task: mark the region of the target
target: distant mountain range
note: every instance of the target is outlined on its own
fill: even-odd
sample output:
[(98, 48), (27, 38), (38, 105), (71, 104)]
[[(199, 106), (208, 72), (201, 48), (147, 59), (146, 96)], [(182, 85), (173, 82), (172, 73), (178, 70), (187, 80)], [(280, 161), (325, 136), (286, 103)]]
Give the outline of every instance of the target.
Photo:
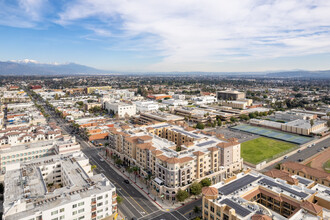
[[(18, 61), (12, 61), (0, 62), (0, 75), (10, 75), (14, 76), (25, 75), (43, 75), (47, 76), (56, 75), (88, 75), (107, 74), (111, 75), (115, 72), (111, 71), (101, 70), (87, 66), (73, 63), (63, 64), (47, 64), (39, 63), (33, 60), (22, 60)], [(120, 74), (123, 75), (130, 75), (167, 76), (171, 75), (176, 76), (216, 76), (249, 77), (256, 77), (263, 78), (261, 77), (274, 78), (319, 78), (330, 79), (330, 70), (318, 71), (292, 70), (294, 71), (253, 72), (255, 73), (249, 72), (134, 72), (122, 72), (120, 73), (116, 72), (116, 75)]]
[(45, 64), (33, 62), (16, 62), (9, 61), (5, 62), (0, 62), (0, 75), (14, 75), (12, 76), (20, 75), (63, 75), (86, 74), (102, 74), (109, 73), (109, 71), (100, 70), (90, 67), (73, 63), (63, 64)]

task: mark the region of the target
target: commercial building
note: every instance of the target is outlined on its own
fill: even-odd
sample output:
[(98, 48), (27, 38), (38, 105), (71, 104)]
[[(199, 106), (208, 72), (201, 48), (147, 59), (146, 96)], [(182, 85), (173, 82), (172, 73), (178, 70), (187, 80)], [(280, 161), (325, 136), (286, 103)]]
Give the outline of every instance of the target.
[(220, 100), (233, 100), (244, 99), (245, 97), (245, 93), (243, 92), (227, 90), (225, 91), (217, 91), (217, 99)]
[(113, 113), (117, 115), (119, 118), (130, 117), (136, 114), (136, 106), (135, 104), (131, 104), (122, 102), (105, 102), (104, 105), (105, 109), (109, 110), (108, 111)]
[(317, 117), (317, 115), (315, 114), (311, 114), (299, 112), (288, 111), (284, 112), (280, 111), (276, 111), (278, 112), (275, 112), (274, 117), (276, 120), (291, 121), (299, 119), (308, 120), (312, 119), (316, 119)]
[(169, 99), (173, 97), (171, 95), (161, 94), (151, 94), (153, 95), (149, 95), (148, 98), (156, 100), (161, 100), (167, 98)]
[(249, 105), (250, 107), (253, 101), (252, 99), (239, 99), (237, 100), (220, 100), (219, 103), (220, 104), (223, 106), (226, 106), (238, 109), (246, 109)]
[(184, 106), (188, 105), (188, 101), (179, 99), (166, 99), (161, 102), (164, 104), (170, 105), (175, 107), (180, 106)]
[(197, 181), (206, 178), (210, 178), (213, 183), (219, 182), (233, 175), (233, 173), (241, 170), (243, 161), (240, 156), (240, 144), (235, 140), (228, 140), (220, 139), (208, 133), (204, 134), (192, 128), (187, 127), (185, 128), (175, 125), (164, 123), (157, 124), (139, 127), (133, 127), (122, 129), (113, 129), (109, 135), (109, 145), (106, 150), (107, 157), (110, 157), (115, 155), (121, 158), (127, 165), (140, 167), (140, 174), (143, 179), (150, 175), (154, 177), (151, 181), (151, 191), (154, 195), (163, 197), (167, 200), (173, 201), (177, 200), (175, 196), (178, 189), (186, 189), (193, 181)]
[(175, 115), (165, 112), (158, 111), (156, 112), (148, 112), (140, 113), (140, 115), (135, 117), (135, 122), (139, 124), (145, 124), (161, 122), (168, 122), (173, 121), (171, 122), (179, 121), (183, 121), (184, 119), (184, 117)]
[(136, 105), (137, 112), (150, 112), (157, 111), (159, 108), (159, 104), (158, 102), (150, 101), (137, 101), (133, 103)]
[(309, 135), (312, 133), (320, 133), (325, 131), (328, 130), (327, 123), (326, 121), (320, 120), (314, 120), (312, 125), (310, 121), (311, 120), (309, 120), (298, 119), (287, 123), (282, 124), (282, 130), (285, 131), (293, 133), (305, 135)]
[(106, 91), (111, 90), (112, 87), (110, 86), (101, 86), (97, 87), (87, 87), (86, 89), (86, 93), (89, 94), (94, 92), (98, 90), (102, 90)]
[(254, 220), (280, 220), (289, 219), (293, 220), (304, 219), (328, 219), (330, 215), (329, 209), (330, 209), (329, 188), (321, 185), (315, 184), (302, 177), (294, 177), (296, 185), (288, 184), (287, 181), (279, 178), (274, 179), (265, 175), (251, 171), (241, 173), (236, 176), (221, 183), (216, 184), (210, 187), (206, 187), (202, 189), (203, 197), (202, 204), (203, 212), (202, 210), (203, 219), (208, 220), (227, 220), (231, 219)]
[(299, 119), (285, 123), (284, 123), (273, 121), (258, 119), (251, 119), (249, 124), (260, 126), (277, 129), (280, 130), (287, 132), (304, 135), (319, 134), (328, 130), (327, 124), (326, 121), (320, 120), (314, 120), (312, 125), (310, 120), (307, 120)]
[(34, 161), (18, 164), (17, 168), (6, 171), (4, 184), (5, 188), (3, 209), (4, 208), (2, 219), (7, 220), (40, 220), (44, 219), (51, 220), (77, 220), (86, 219), (90, 220), (103, 219), (107, 217), (114, 217), (117, 211), (116, 194), (116, 187), (102, 174), (93, 175), (88, 158), (81, 152), (70, 155), (59, 155), (35, 159)]
[(196, 97), (192, 98), (192, 100), (195, 104), (200, 105), (211, 104), (217, 101), (217, 98), (213, 96), (198, 96), (200, 97)]

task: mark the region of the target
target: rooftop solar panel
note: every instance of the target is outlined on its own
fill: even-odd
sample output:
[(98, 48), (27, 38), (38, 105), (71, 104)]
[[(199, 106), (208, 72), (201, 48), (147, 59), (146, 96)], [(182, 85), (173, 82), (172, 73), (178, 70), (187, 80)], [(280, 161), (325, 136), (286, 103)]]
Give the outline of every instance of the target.
[(278, 187), (283, 190), (288, 192), (296, 196), (304, 198), (308, 196), (309, 195), (303, 192), (297, 191), (293, 189), (277, 183), (274, 181), (264, 178), (260, 180), (262, 182), (270, 186), (274, 187)]
[(220, 194), (224, 195), (228, 195), (236, 191), (260, 178), (261, 177), (255, 177), (251, 175), (247, 175), (234, 181), (219, 188), (218, 191)]
[(241, 216), (244, 217), (250, 214), (252, 212), (247, 209), (243, 207), (239, 204), (231, 200), (226, 198), (227, 199), (225, 199), (221, 201), (220, 200), (220, 204), (225, 204), (234, 209), (235, 209), (236, 213)]
[(209, 141), (202, 143), (196, 145), (199, 147), (201, 147), (215, 143), (217, 142), (212, 140), (210, 141)]
[(299, 177), (297, 177), (298, 181), (303, 184), (307, 185), (311, 183), (312, 181), (307, 180)]
[(188, 136), (190, 136), (194, 138), (199, 138), (199, 136), (188, 132), (177, 129), (174, 128), (173, 130), (177, 132), (182, 133)]

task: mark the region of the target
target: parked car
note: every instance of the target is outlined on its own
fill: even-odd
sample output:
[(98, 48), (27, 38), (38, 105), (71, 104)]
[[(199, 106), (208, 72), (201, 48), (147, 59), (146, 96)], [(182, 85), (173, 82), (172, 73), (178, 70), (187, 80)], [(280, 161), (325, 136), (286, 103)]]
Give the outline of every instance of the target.
[(300, 151), (302, 150), (298, 150), (298, 153), (302, 152)]
[(304, 160), (300, 158), (299, 160), (298, 158), (298, 162), (302, 162)]
[(125, 179), (124, 182), (124, 183), (129, 184), (130, 183), (129, 180)]
[(287, 159), (288, 157), (289, 156), (284, 156), (284, 159)]

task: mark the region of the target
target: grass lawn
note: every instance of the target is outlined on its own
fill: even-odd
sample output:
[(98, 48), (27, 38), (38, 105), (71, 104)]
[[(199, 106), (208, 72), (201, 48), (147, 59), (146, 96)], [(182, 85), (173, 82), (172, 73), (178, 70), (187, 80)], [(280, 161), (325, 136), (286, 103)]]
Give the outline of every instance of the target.
[(330, 160), (327, 161), (327, 162), (323, 164), (323, 169), (328, 173), (330, 173)]
[(253, 164), (257, 164), (261, 162), (266, 159), (270, 158), (280, 153), (288, 150), (296, 146), (295, 144), (263, 137), (259, 137), (259, 138), (247, 141), (242, 143), (241, 146), (241, 155), (244, 159), (244, 160)]

